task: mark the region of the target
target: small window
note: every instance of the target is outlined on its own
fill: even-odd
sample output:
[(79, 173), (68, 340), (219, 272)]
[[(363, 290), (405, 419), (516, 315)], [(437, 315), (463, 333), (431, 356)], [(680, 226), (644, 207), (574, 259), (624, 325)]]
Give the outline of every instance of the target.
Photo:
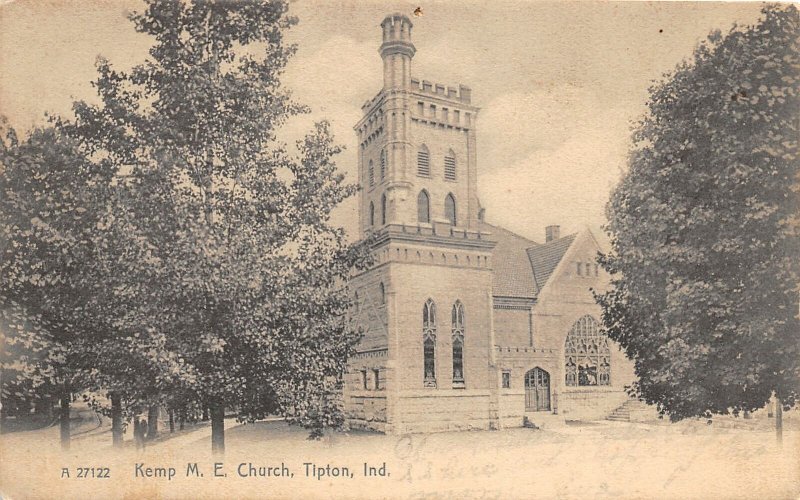
[(418, 113), (420, 116), (424, 116), (424, 103), (422, 102), (418, 102), (417, 105), (417, 109)]
[(379, 285), (379, 295), (381, 305), (386, 303), (386, 297), (385, 286), (382, 282)]
[(582, 276), (582, 263), (580, 262), (578, 262), (576, 266), (576, 271), (578, 276)]
[(594, 264), (594, 274), (596, 278), (599, 274), (598, 268), (598, 264)]
[(465, 113), (465, 122), (468, 127), (471, 123), (471, 114), (469, 113)]
[(456, 124), (460, 124), (460, 111), (458, 110), (454, 110), (453, 114), (454, 116), (454, 123)]
[(427, 192), (424, 190), (419, 193), (418, 198), (418, 222), (429, 223), (430, 221), (430, 200)]
[(380, 370), (378, 369), (373, 369), (374, 383), (374, 388), (375, 390), (379, 390), (381, 389), (380, 378)]
[(370, 160), (368, 166), (368, 180), (369, 186), (373, 186), (375, 181), (373, 160)]
[(444, 176), (445, 180), (454, 181), (456, 180), (456, 161), (455, 156), (452, 150), (445, 156), (444, 163)]
[(375, 210), (374, 203), (370, 201), (369, 210), (369, 224), (370, 226), (374, 226), (375, 222)]
[(452, 194), (448, 194), (445, 200), (445, 216), (448, 220), (450, 225), (457, 226), (456, 211), (456, 203), (454, 198)]
[(367, 370), (365, 369), (361, 371), (362, 383), (362, 387), (364, 390), (368, 390), (368, 379)]
[(380, 176), (381, 180), (385, 179), (386, 171), (386, 151), (382, 149), (380, 157)]
[(418, 170), (417, 174), (420, 176), (429, 177), (430, 175), (430, 157), (429, 152), (426, 146), (422, 145), (418, 151), (417, 158), (417, 162)]
[(435, 105), (430, 105), (430, 117), (434, 119), (436, 119), (437, 116), (436, 111), (437, 111)]
[(511, 384), (510, 385), (511, 375), (509, 371), (503, 371), (502, 374), (502, 388), (507, 389), (509, 389)]
[(387, 216), (387, 198), (385, 193), (383, 193), (381, 199), (381, 225), (385, 225), (386, 224)]
[(449, 110), (446, 108), (442, 108), (442, 120), (447, 123), (449, 122)]

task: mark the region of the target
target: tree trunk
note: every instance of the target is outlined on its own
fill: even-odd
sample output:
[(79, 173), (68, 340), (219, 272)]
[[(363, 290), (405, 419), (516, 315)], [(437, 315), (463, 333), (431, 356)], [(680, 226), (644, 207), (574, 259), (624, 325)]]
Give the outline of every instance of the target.
[(70, 449), (70, 419), (71, 395), (66, 387), (65, 387), (61, 396), (60, 403), (60, 437), (61, 449), (65, 451)]
[(151, 405), (148, 409), (148, 419), (147, 440), (152, 440), (156, 438), (158, 434), (158, 423), (159, 409), (160, 409), (158, 405)]
[(208, 406), (204, 406), (203, 408), (202, 415), (202, 421), (208, 421), (209, 419), (209, 410)]
[(174, 410), (170, 408), (169, 413), (169, 427), (170, 433), (174, 433), (175, 431), (174, 414)]
[(210, 409), (211, 416), (212, 438), (212, 453), (216, 455), (220, 455), (224, 454), (224, 405), (219, 402), (213, 402)]
[(180, 411), (179, 409), (179, 430), (184, 430), (185, 418), (186, 420), (186, 414), (185, 409), (181, 409)]
[(776, 437), (779, 447), (782, 443), (782, 415), (783, 411), (782, 406), (782, 402), (777, 397), (775, 400), (775, 417), (776, 427), (775, 425), (776, 433)]
[(115, 393), (110, 394), (111, 402), (112, 440), (112, 446), (115, 448), (121, 448), (123, 445), (122, 407), (120, 394)]

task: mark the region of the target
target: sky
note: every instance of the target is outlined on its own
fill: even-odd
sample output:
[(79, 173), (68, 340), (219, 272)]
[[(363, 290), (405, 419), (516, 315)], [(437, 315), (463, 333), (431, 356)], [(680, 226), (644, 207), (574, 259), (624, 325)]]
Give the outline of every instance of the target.
[[(292, 119), (280, 136), (290, 143), (310, 130), (315, 120), (329, 119), (338, 141), (346, 147), (336, 164), (355, 183), (357, 138), (352, 128), (361, 116), (361, 105), (382, 87), (382, 64), (377, 51), (381, 41), (380, 23), (387, 13), (402, 12), (414, 19), (413, 39), (417, 52), (412, 62), (412, 76), (452, 86), (463, 84), (472, 87), (473, 103), (481, 108), (477, 118), (479, 196), (488, 222), (504, 226), (535, 241), (543, 241), (545, 225), (559, 224), (563, 234), (604, 224), (604, 209), (609, 193), (624, 172), (632, 125), (645, 113), (649, 87), (687, 57), (712, 30), (728, 31), (734, 24), (752, 24), (759, 18), (760, 3), (577, 2), (441, 0), (427, 1), (350, 0), (346, 1), (292, 0), (290, 10), (300, 21), (286, 36), (299, 47), (286, 72), (284, 82), (298, 101), (311, 106), (312, 114)], [(125, 13), (144, 7), (140, 0), (0, 0), (0, 112), (20, 131), (45, 122), (44, 113), (70, 115), (72, 100), (93, 98), (94, 63), (100, 54), (124, 70), (145, 59), (151, 39), (135, 32)], [(351, 198), (337, 210), (334, 220), (354, 233), (357, 225), (356, 202)], [(420, 6), (423, 16), (411, 14)]]

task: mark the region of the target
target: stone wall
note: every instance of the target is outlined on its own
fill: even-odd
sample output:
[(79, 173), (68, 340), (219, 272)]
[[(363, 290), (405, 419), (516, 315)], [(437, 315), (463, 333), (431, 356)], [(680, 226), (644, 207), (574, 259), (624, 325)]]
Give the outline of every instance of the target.
[(396, 433), (486, 429), (490, 429), (489, 406), (490, 396), (488, 390), (452, 390), (443, 390), (403, 391), (398, 398), (397, 414), (401, 422), (393, 429)]

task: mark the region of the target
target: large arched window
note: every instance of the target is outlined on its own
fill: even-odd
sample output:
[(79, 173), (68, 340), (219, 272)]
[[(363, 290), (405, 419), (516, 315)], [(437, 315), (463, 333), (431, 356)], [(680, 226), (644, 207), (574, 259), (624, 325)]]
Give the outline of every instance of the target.
[(381, 224), (385, 226), (387, 219), (387, 198), (385, 193), (383, 193), (381, 199)]
[(381, 180), (385, 179), (386, 171), (386, 151), (382, 149), (380, 157), (380, 178)]
[(369, 224), (370, 226), (374, 226), (375, 220), (375, 210), (374, 203), (370, 201), (369, 210)]
[(565, 342), (565, 382), (567, 386), (585, 386), (610, 385), (610, 351), (608, 338), (600, 333), (599, 324), (593, 317), (586, 315), (575, 322), (569, 332)]
[(418, 169), (417, 173), (419, 176), (430, 177), (430, 155), (427, 147), (423, 143), (418, 150), (417, 155), (417, 165)]
[(374, 168), (373, 161), (369, 159), (368, 168), (368, 180), (369, 186), (373, 186), (375, 181)]
[(458, 300), (453, 306), (451, 315), (452, 331), (451, 329), (452, 337), (453, 373), (453, 383), (454, 387), (464, 387), (465, 383), (464, 372), (464, 337), (465, 333), (464, 310), (463, 304)]
[(444, 159), (444, 176), (445, 180), (454, 181), (457, 179), (456, 173), (456, 161), (455, 154), (451, 149), (447, 154)]
[(418, 222), (430, 223), (430, 201), (428, 193), (424, 189), (418, 194)]
[(445, 209), (445, 216), (453, 226), (457, 225), (456, 210), (456, 204), (454, 196), (452, 194), (448, 194), (445, 199), (444, 207)]
[(423, 386), (426, 387), (436, 388), (435, 352), (436, 348), (436, 312), (435, 303), (429, 298), (423, 306), (423, 341), (424, 373)]

